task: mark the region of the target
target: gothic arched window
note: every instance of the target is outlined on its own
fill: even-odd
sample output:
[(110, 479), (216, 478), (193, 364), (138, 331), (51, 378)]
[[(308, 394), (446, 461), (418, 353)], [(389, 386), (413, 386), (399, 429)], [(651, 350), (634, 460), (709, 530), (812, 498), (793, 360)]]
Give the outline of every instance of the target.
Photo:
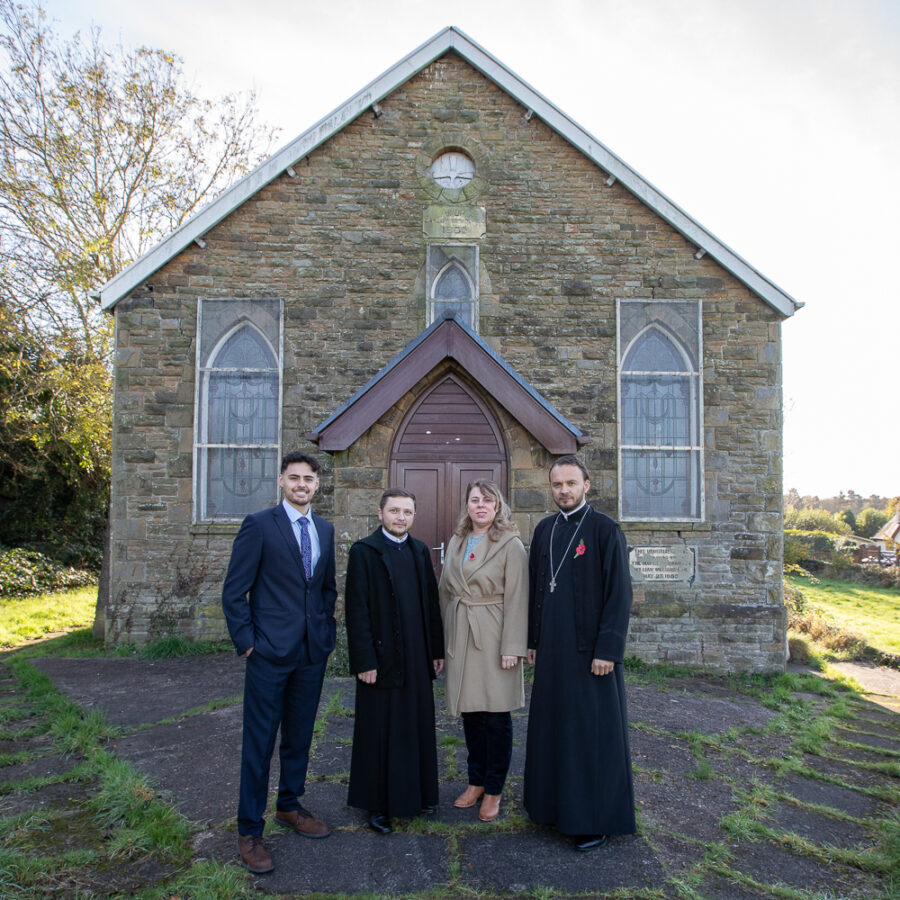
[[(207, 350), (201, 337), (201, 358), (207, 361), (199, 366), (196, 489), (196, 517), (199, 521), (237, 519), (270, 503), (275, 499), (280, 438), (281, 366), (272, 338), (280, 334), (280, 303), (277, 332), (272, 327), (272, 309), (263, 317), (264, 308), (259, 308), (260, 325), (244, 316), (223, 331)], [(222, 307), (209, 309), (212, 300), (204, 304), (209, 315), (222, 314)]]
[[(699, 357), (699, 327), (695, 321), (686, 330), (685, 341), (674, 330), (685, 318), (666, 309), (668, 322), (653, 319), (624, 344), (619, 371), (620, 411), (620, 503), (622, 518), (634, 520), (696, 520), (702, 517), (701, 395)], [(644, 302), (644, 318), (661, 304)], [(636, 324), (633, 318), (626, 323), (633, 331)], [(622, 338), (620, 317), (620, 343)]]
[(428, 324), (444, 317), (456, 315), (472, 330), (477, 331), (478, 325), (477, 307), (478, 303), (478, 246), (460, 245), (440, 246), (432, 245), (428, 247), (427, 282)]

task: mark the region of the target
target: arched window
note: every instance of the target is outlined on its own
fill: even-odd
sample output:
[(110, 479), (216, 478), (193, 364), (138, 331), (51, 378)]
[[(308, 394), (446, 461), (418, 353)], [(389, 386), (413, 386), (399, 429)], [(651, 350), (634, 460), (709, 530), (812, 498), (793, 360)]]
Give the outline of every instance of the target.
[(473, 288), (471, 280), (459, 263), (454, 260), (448, 263), (441, 271), (435, 281), (433, 289), (433, 297), (437, 300), (471, 300), (473, 295)]
[(199, 371), (196, 487), (197, 519), (201, 521), (238, 519), (273, 502), (276, 490), (280, 429), (281, 388), (279, 356), (269, 337), (260, 326), (243, 317), (223, 333), (203, 357), (208, 361)]
[(447, 316), (457, 315), (471, 329), (477, 331), (478, 271), (478, 247), (467, 245), (440, 246), (430, 245), (428, 249), (427, 280), (428, 324)]
[[(655, 320), (646, 325), (624, 346), (620, 367), (620, 502), (622, 518), (634, 520), (695, 520), (702, 518), (702, 451), (701, 438), (699, 345), (691, 347), (662, 322)], [(688, 338), (699, 334), (699, 327), (689, 330)], [(677, 324), (678, 318), (669, 314), (669, 319)]]

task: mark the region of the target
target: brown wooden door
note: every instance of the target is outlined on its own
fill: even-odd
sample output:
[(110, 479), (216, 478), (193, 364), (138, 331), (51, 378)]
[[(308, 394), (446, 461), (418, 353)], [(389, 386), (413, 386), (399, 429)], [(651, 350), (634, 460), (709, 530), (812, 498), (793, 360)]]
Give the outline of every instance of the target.
[(416, 517), (412, 534), (432, 548), (432, 558), (438, 578), (442, 568), (443, 552), (462, 511), (466, 486), (475, 479), (495, 480), (506, 494), (506, 456), (499, 427), (489, 409), (473, 388), (455, 376), (448, 376), (423, 396), (410, 412), (398, 430), (392, 454), (391, 485), (403, 487), (416, 495)]

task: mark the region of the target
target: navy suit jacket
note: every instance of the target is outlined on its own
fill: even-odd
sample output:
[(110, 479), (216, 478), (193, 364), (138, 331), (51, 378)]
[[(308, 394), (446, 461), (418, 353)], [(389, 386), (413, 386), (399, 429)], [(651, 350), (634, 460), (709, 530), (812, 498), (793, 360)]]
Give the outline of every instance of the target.
[(308, 583), (304, 575), (299, 546), (290, 520), (281, 503), (274, 507), (246, 516), (234, 541), (231, 557), (223, 586), (222, 603), (230, 635), (238, 654), (243, 655), (252, 647), (265, 658), (277, 661), (295, 658), (301, 641), (306, 636), (310, 662), (322, 662), (335, 647), (335, 626), (334, 612), (336, 595), (334, 530), (332, 524), (313, 514), (313, 518), (320, 544), (320, 555)]

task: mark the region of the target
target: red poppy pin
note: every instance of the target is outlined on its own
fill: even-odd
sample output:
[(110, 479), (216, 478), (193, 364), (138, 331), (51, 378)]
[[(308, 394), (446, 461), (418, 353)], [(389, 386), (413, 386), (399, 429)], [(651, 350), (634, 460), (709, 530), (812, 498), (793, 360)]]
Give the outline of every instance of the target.
[(475, 559), (475, 553), (471, 551), (468, 557), (468, 561), (469, 559), (470, 561)]
[(586, 546), (583, 538), (576, 547), (575, 550), (575, 558), (579, 557), (584, 555), (586, 551)]

